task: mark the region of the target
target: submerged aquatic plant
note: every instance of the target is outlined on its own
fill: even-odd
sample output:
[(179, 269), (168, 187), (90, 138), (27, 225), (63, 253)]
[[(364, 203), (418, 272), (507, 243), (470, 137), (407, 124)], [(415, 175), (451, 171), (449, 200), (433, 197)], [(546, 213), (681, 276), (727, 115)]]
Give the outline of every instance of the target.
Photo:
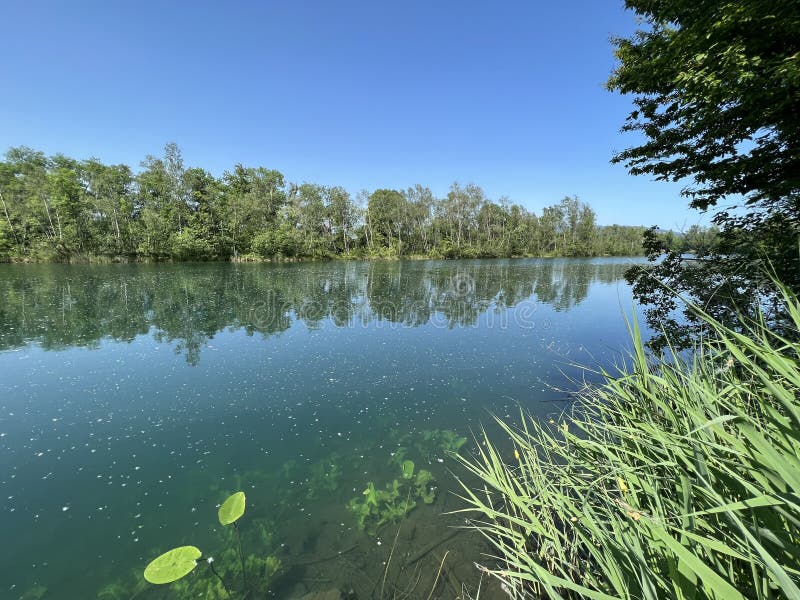
[(338, 455), (335, 453), (328, 458), (312, 465), (308, 482), (308, 489), (306, 497), (309, 499), (314, 499), (331, 495), (339, 489), (342, 475), (342, 470), (338, 462)]
[(431, 504), (435, 501), (437, 493), (437, 489), (435, 480), (431, 472), (423, 469), (418, 471), (414, 481), (414, 486), (416, 497), (420, 499), (426, 504)]
[(272, 554), (264, 558), (252, 554), (247, 557), (246, 564), (248, 573), (258, 581), (262, 585), (267, 582), (271, 581), (280, 570), (282, 566), (281, 560)]
[(347, 507), (356, 517), (358, 529), (373, 535), (385, 524), (400, 521), (416, 508), (419, 500), (426, 504), (434, 503), (436, 496), (435, 481), (430, 471), (422, 469), (415, 473), (415, 466), (412, 461), (406, 460), (401, 463), (401, 479), (395, 479), (383, 489), (376, 488), (373, 482), (368, 482), (365, 490), (348, 502)]
[(347, 507), (356, 517), (359, 530), (365, 531), (371, 535), (375, 535), (380, 527), (389, 522), (394, 522), (403, 518), (416, 506), (416, 502), (408, 499), (401, 499), (401, 483), (396, 479), (391, 483), (386, 485), (385, 489), (376, 489), (373, 482), (368, 482), (367, 487), (361, 494), (350, 500)]
[(243, 585), (247, 588), (247, 582), (245, 560), (242, 546), (241, 535), (237, 522), (244, 514), (246, 506), (246, 498), (244, 492), (236, 492), (229, 497), (220, 507), (218, 511), (218, 519), (221, 525), (225, 526), (233, 524), (236, 532), (240, 560), (242, 572)]
[[(224, 579), (232, 573), (230, 567), (224, 566), (217, 570), (215, 558), (209, 555), (204, 561), (216, 579), (200, 578), (188, 582), (182, 579), (194, 570), (202, 557), (202, 552), (195, 546), (183, 546), (169, 551), (159, 556), (148, 564), (144, 572), (144, 578), (149, 582), (155, 584), (175, 583), (175, 589), (180, 597), (201, 597), (211, 600), (231, 597), (231, 590)], [(258, 586), (266, 588), (280, 569), (282, 563), (276, 556), (261, 558), (251, 554), (245, 558), (238, 522), (246, 511), (246, 498), (244, 492), (236, 492), (228, 497), (218, 508), (218, 521), (224, 527), (233, 525), (238, 544), (236, 549), (230, 548), (222, 553), (220, 564), (229, 565), (238, 561), (241, 565), (242, 585), (246, 596), (248, 592), (248, 571), (253, 575)], [(260, 538), (270, 540), (270, 535), (260, 522), (257, 526)]]
[(18, 600), (42, 600), (46, 596), (48, 592), (48, 588), (44, 586), (40, 585), (35, 585), (27, 590)]
[(131, 596), (130, 590), (120, 582), (113, 582), (104, 586), (96, 595), (96, 600), (128, 600)]
[(459, 435), (455, 432), (451, 430), (434, 430), (423, 432), (423, 440), (427, 441), (431, 441), (443, 451), (446, 453), (452, 453), (457, 454), (460, 450), (467, 442), (467, 438)]
[(467, 442), (467, 438), (452, 430), (444, 429), (431, 429), (413, 433), (407, 433), (397, 440), (402, 444), (395, 452), (393, 458), (390, 462), (400, 466), (408, 452), (407, 445), (412, 446), (423, 459), (429, 463), (435, 459), (439, 459), (444, 455), (457, 455)]
[(402, 464), (407, 456), (408, 450), (405, 446), (400, 446), (393, 452), (392, 452), (388, 462), (389, 465), (395, 465), (398, 467), (402, 468)]

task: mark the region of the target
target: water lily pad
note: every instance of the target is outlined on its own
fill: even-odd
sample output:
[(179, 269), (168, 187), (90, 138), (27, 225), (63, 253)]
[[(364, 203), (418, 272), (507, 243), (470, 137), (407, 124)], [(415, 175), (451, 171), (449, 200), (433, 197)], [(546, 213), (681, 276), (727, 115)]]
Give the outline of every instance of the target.
[(219, 522), (224, 526), (228, 525), (235, 522), (244, 514), (245, 510), (246, 501), (244, 492), (237, 492), (230, 496), (220, 507), (218, 513)]
[(165, 584), (173, 582), (183, 577), (192, 571), (197, 566), (197, 561), (201, 556), (201, 551), (197, 548), (193, 546), (183, 546), (171, 550), (161, 555), (148, 564), (144, 572), (144, 578), (149, 582), (155, 584)]

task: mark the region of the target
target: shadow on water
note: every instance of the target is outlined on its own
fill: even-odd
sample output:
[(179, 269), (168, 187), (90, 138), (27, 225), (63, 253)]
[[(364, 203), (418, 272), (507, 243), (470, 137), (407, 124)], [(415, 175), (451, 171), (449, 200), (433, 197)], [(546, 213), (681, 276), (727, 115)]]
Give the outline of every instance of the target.
[[(541, 417), (557, 417), (565, 405), (566, 376), (580, 377), (572, 362), (614, 361), (627, 338), (620, 308), (630, 307), (630, 292), (621, 279), (627, 260), (557, 260), (218, 265), (0, 266), (0, 370), (5, 392), (0, 399), (0, 529), (6, 542), (0, 549), (0, 598), (170, 599), (227, 597), (203, 563), (179, 585), (145, 585), (141, 572), (149, 560), (171, 547), (191, 543), (213, 557), (219, 571), (235, 592), (241, 575), (231, 531), (216, 524), (216, 507), (230, 492), (245, 490), (249, 507), (240, 525), (252, 598), (452, 598), (481, 581), (474, 563), (489, 561), (485, 541), (461, 529), (465, 515), (448, 514), (459, 506), (451, 451), (474, 452), (472, 433), (493, 414), (512, 418), (519, 405)], [(484, 582), (484, 598), (503, 597), (499, 589)]]

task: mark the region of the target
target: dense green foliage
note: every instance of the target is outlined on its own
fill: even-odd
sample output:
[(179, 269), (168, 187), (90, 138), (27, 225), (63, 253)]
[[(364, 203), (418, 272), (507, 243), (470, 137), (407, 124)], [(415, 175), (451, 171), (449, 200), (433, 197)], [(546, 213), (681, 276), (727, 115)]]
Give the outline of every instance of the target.
[[(504, 581), (515, 598), (676, 599), (767, 599), (800, 598), (800, 346), (769, 330), (762, 317), (755, 321), (744, 320), (731, 330), (699, 310), (697, 314), (713, 334), (697, 345), (691, 358), (664, 357), (648, 360), (636, 328), (630, 365), (616, 374), (605, 373), (605, 385), (582, 392), (569, 419), (548, 426), (524, 415), (521, 428), (500, 424), (514, 446), (513, 458), (485, 438), (476, 457), (461, 459), (469, 471), (484, 481), (482, 488), (465, 486), (467, 503), (480, 517), (472, 524), (488, 536), (501, 562), (486, 571)], [(782, 303), (795, 328), (800, 328), (800, 302), (783, 289)]]
[[(654, 265), (631, 270), (629, 278), (639, 299), (650, 304), (649, 321), (669, 329), (674, 342), (689, 343), (692, 330), (674, 319), (675, 290), (689, 295), (723, 321), (734, 322), (737, 311), (753, 315), (759, 303), (776, 301), (777, 290), (761, 276), (766, 262), (779, 280), (796, 292), (800, 291), (800, 254), (797, 247), (800, 234), (800, 3), (769, 0), (627, 0), (625, 5), (641, 18), (643, 29), (629, 39), (615, 40), (620, 65), (609, 81), (609, 88), (635, 96), (635, 106), (623, 129), (644, 135), (644, 143), (618, 153), (614, 160), (626, 164), (633, 174), (648, 174), (658, 179), (687, 182), (684, 192), (694, 208), (716, 211), (714, 221), (720, 228), (719, 243), (687, 259), (678, 247), (667, 245), (654, 233), (648, 236), (646, 246)], [(703, 323), (689, 312), (685, 317), (699, 329)], [(786, 316), (776, 313), (773, 317), (774, 327)], [(720, 202), (732, 204), (722, 209)], [(680, 341), (674, 334), (685, 334)]]
[(279, 171), (239, 166), (217, 178), (201, 168), (185, 168), (178, 146), (169, 143), (162, 158), (147, 156), (137, 174), (125, 165), (106, 165), (94, 159), (79, 161), (58, 154), (50, 157), (25, 147), (11, 148), (0, 166), (0, 260), (21, 261), (271, 259), (425, 256), (444, 258), (471, 257), (641, 255), (643, 227), (597, 226), (593, 209), (573, 196), (536, 214), (506, 200), (490, 201), (479, 186), (453, 184), (445, 198), (437, 199), (428, 188), (418, 185), (405, 190), (380, 189), (354, 198), (344, 189), (307, 183), (290, 185)]

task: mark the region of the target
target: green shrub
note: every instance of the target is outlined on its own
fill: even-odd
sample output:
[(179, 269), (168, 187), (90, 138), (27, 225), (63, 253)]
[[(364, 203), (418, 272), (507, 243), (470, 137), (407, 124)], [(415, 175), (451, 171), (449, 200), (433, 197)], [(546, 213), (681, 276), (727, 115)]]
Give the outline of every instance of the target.
[(173, 258), (179, 260), (204, 260), (214, 255), (214, 249), (211, 243), (206, 239), (202, 237), (202, 233), (192, 228), (185, 228), (182, 232), (174, 234), (170, 240), (170, 253)]
[(254, 237), (251, 243), (251, 251), (262, 258), (272, 258), (279, 257), (290, 258), (298, 255), (298, 237), (296, 232), (290, 226), (283, 224), (278, 229), (265, 231), (258, 234)]
[(5, 262), (10, 258), (13, 247), (13, 233), (9, 225), (4, 221), (0, 221), (0, 262)]
[[(485, 570), (503, 581), (512, 597), (664, 599), (800, 598), (800, 389), (799, 346), (770, 331), (764, 320), (745, 324), (747, 335), (738, 334), (702, 314), (715, 336), (698, 343), (691, 356), (647, 357), (635, 321), (631, 327), (635, 345), (628, 365), (615, 373), (604, 372), (604, 385), (582, 392), (568, 420), (546, 424), (523, 414), (521, 426), (498, 421), (513, 445), (507, 456), (485, 436), (474, 457), (460, 459), (468, 471), (482, 480), (481, 490), (463, 483), (468, 510), (480, 515), (473, 523), (494, 545), (499, 562)], [(800, 309), (797, 298), (784, 291), (783, 304), (800, 330)]]

